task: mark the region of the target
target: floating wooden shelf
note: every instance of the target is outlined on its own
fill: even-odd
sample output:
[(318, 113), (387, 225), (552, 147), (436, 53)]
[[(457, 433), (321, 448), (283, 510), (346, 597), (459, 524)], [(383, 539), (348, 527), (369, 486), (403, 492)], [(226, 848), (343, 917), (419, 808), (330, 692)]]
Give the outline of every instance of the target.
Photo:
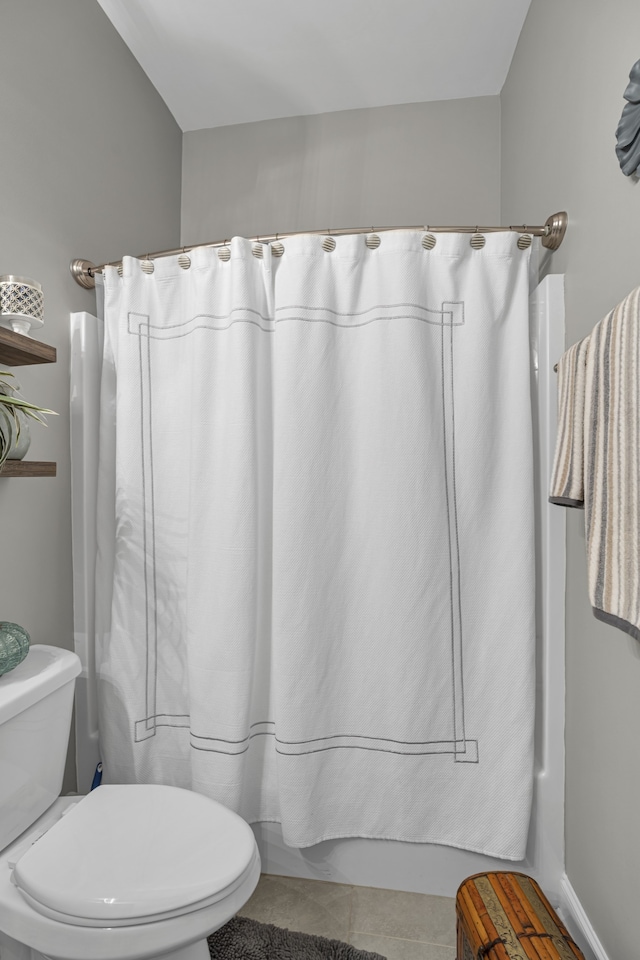
[(56, 462), (34, 461), (6, 460), (4, 464), (0, 469), (0, 479), (20, 477), (52, 477), (56, 476)]
[(15, 332), (7, 328), (0, 327), (0, 364), (15, 366), (56, 362), (56, 349), (49, 345)]
[[(31, 364), (52, 363), (56, 362), (57, 355), (54, 347), (0, 326), (0, 366), (19, 366)], [(0, 479), (16, 477), (56, 477), (56, 462), (7, 460), (0, 469)]]

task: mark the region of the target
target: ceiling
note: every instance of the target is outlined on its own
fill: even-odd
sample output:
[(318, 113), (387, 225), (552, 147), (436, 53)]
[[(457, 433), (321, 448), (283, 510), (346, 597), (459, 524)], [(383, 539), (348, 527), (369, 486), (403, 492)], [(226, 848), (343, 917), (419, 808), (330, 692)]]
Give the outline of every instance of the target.
[(531, 0), (278, 0), (98, 0), (170, 109), (183, 131), (284, 117), (404, 103), (496, 95), (501, 91)]

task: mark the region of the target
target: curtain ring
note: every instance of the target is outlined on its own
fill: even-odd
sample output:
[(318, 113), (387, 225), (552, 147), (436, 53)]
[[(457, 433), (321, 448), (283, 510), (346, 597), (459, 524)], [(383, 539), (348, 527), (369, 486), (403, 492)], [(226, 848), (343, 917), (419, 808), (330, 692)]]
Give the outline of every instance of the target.
[(336, 247), (336, 243), (331, 235), (331, 231), (329, 227), (326, 237), (322, 241), (322, 247), (324, 251), (328, 253), (333, 251)]

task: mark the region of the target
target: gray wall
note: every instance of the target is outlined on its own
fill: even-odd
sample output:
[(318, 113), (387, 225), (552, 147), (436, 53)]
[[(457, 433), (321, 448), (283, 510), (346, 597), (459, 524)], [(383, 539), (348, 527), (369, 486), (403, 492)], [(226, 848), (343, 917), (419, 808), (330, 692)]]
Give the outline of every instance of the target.
[[(577, 341), (640, 281), (640, 184), (621, 175), (614, 151), (616, 126), (624, 103), (622, 96), (632, 64), (640, 57), (638, 0), (533, 0), (502, 96), (502, 215), (508, 221), (539, 218), (561, 208), (569, 211), (570, 225), (565, 244), (554, 257), (553, 272), (566, 272), (567, 344)], [(634, 960), (640, 953), (637, 935), (640, 783), (640, 645), (621, 632), (593, 619), (586, 592), (585, 549), (582, 512), (568, 510), (567, 685), (566, 863), (568, 876), (611, 960)]]
[[(60, 412), (47, 429), (34, 425), (30, 459), (57, 460), (56, 479), (0, 479), (2, 554), (0, 582), (0, 619), (22, 623), (35, 642), (73, 647), (69, 435), (69, 312), (94, 309), (94, 295), (81, 290), (70, 277), (68, 266), (72, 257), (85, 257), (95, 262), (176, 244), (179, 238), (181, 133), (169, 112), (95, 0), (1, 0), (0, 7), (3, 41), (0, 62), (0, 129), (3, 135), (0, 156), (0, 272), (33, 277), (42, 283), (45, 296), (45, 327), (35, 335), (58, 348), (58, 364), (15, 369), (26, 397)], [(69, 768), (64, 787), (72, 788), (74, 773)]]
[(478, 98), (365, 109), (313, 116), (288, 118), (189, 132), (184, 135), (183, 160), (182, 243), (195, 243), (241, 235), (343, 227), (429, 224), (495, 223), (499, 210), (499, 97)]

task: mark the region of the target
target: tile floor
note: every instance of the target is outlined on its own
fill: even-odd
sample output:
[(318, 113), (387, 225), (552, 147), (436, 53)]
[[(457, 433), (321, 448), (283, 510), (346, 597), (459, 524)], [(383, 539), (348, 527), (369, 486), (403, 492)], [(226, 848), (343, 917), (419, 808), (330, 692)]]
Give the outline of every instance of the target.
[(380, 954), (390, 960), (455, 960), (455, 901), (451, 898), (401, 892), (321, 881), (300, 879), (263, 874), (253, 895), (239, 914), (262, 922), (350, 943), (360, 949)]

